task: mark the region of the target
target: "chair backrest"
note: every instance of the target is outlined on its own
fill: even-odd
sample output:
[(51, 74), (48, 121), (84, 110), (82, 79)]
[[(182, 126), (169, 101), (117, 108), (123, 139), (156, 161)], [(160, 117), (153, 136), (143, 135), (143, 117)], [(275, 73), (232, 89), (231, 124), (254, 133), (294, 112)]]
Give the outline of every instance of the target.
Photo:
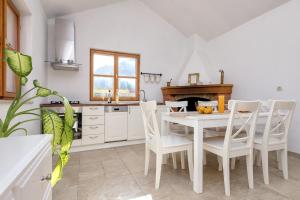
[(187, 112), (188, 101), (166, 101), (165, 104), (167, 108), (167, 112)]
[(140, 104), (142, 115), (145, 133), (146, 139), (146, 141), (151, 139), (155, 139), (158, 141), (160, 137), (159, 127), (158, 124), (156, 114), (157, 109), (157, 105), (156, 101), (149, 101), (147, 102), (140, 102)]
[(287, 138), (289, 129), (293, 115), (295, 109), (296, 103), (295, 101), (279, 100), (273, 100), (271, 104), (270, 113), (270, 114), (266, 123), (266, 124), (263, 137), (263, 144), (267, 145), (272, 137), (280, 139), (283, 142), (287, 142)]
[(260, 106), (260, 102), (258, 101), (242, 101), (232, 100), (232, 105), (229, 119), (224, 141), (224, 151), (229, 151), (232, 145), (233, 147), (235, 142), (236, 143), (245, 143), (245, 145), (251, 148), (253, 147), (253, 143), (256, 125), (257, 117), (259, 112)]

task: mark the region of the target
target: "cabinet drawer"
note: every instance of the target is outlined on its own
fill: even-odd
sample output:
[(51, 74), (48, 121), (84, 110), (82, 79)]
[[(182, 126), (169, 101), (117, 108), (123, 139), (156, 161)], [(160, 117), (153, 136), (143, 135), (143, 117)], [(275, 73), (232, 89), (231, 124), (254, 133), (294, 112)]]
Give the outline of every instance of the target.
[(82, 111), (84, 116), (87, 115), (104, 115), (104, 107), (102, 106), (86, 106), (88, 107), (83, 107), (83, 111)]
[(83, 135), (82, 138), (82, 144), (84, 145), (93, 144), (104, 143), (104, 134), (99, 134), (101, 135)]
[(104, 124), (104, 116), (83, 116), (82, 121), (83, 126), (90, 125), (100, 125)]
[(83, 129), (82, 134), (85, 135), (95, 135), (104, 134), (104, 125), (86, 125), (88, 126), (83, 126), (82, 129)]

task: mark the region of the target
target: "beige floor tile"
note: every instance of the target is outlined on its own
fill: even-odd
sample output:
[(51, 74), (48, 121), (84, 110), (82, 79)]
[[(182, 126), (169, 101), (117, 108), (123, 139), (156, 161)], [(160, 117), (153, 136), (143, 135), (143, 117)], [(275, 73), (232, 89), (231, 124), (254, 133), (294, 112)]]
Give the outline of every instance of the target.
[(200, 194), (194, 193), (187, 168), (184, 170), (180, 169), (180, 157), (178, 156), (178, 169), (174, 171), (171, 158), (167, 164), (162, 166), (162, 171), (160, 187), (157, 191), (154, 187), (155, 179), (155, 154), (151, 153), (150, 160), (150, 164), (148, 176), (144, 176), (144, 145), (134, 145), (122, 147), (82, 152), (71, 154), (71, 159), (64, 171), (64, 177), (56, 186), (53, 190), (53, 200), (59, 200), (63, 199), (70, 200), (126, 200), (149, 200), (191, 200), (197, 199), (210, 200), (229, 200), (286, 200), (284, 199), (296, 200), (300, 200), (300, 159), (297, 157), (289, 156), (289, 180), (282, 179), (282, 171), (277, 169), (276, 154), (270, 152), (270, 186), (263, 183), (262, 167), (254, 167), (254, 190), (249, 190), (248, 185), (245, 158), (237, 160), (236, 169), (230, 171), (231, 181), (231, 197), (226, 197), (224, 193), (223, 174), (217, 170), (218, 166), (216, 156), (209, 154), (207, 156), (207, 164), (204, 168), (204, 193)]
[(71, 187), (66, 187), (68, 188), (64, 187), (66, 188), (55, 187), (53, 190), (53, 199), (58, 200), (77, 200), (77, 186), (73, 186)]

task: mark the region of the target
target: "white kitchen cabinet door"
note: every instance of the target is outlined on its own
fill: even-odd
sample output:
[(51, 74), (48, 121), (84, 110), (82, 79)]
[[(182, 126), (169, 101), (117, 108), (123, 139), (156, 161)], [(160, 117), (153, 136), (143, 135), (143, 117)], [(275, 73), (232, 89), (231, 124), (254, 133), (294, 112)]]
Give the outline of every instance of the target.
[(126, 140), (127, 140), (127, 112), (112, 112), (110, 113), (105, 113), (105, 142), (119, 141)]
[(145, 137), (144, 127), (143, 122), (142, 115), (141, 111), (140, 106), (130, 106), (128, 112), (128, 140), (131, 140), (144, 139)]

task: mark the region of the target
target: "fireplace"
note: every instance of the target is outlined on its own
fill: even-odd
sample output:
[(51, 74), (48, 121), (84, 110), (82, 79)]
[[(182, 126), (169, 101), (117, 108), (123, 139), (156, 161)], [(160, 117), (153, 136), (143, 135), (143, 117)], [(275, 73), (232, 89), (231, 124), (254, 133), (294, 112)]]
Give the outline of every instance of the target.
[(199, 97), (184, 97), (186, 98), (178, 99), (176, 100), (179, 101), (186, 101), (188, 102), (187, 111), (196, 111), (196, 103), (199, 101), (211, 101), (210, 99)]
[(195, 102), (200, 101), (210, 101), (217, 100), (219, 95), (224, 95), (225, 97), (225, 102), (226, 104), (231, 97), (233, 85), (231, 84), (209, 84), (207, 85), (202, 85), (180, 86), (175, 86), (165, 87), (161, 88), (163, 96), (164, 101), (188, 101), (188, 110), (191, 111), (195, 110)]

